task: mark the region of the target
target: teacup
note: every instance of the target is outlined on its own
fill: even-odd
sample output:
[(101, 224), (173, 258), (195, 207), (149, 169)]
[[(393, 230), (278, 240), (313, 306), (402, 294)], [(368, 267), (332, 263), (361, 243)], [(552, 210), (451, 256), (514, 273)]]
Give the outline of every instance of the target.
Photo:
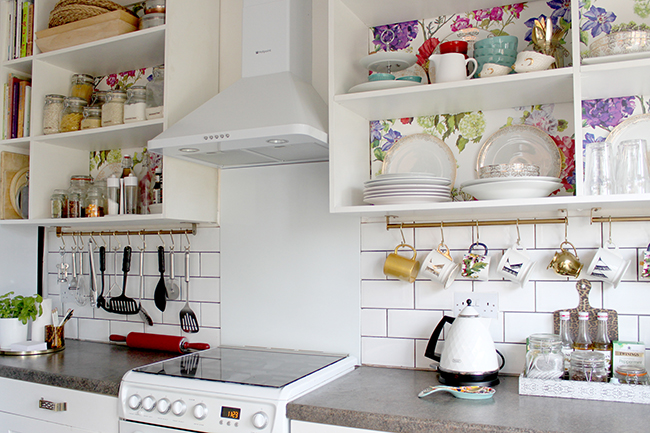
[(441, 242), (438, 247), (430, 252), (422, 263), (421, 272), (433, 281), (442, 285), (445, 289), (448, 288), (455, 279), (460, 269), (458, 265), (452, 259), (448, 248), (445, 244)]
[[(400, 244), (395, 248), (394, 252), (388, 255), (384, 264), (383, 271), (385, 275), (395, 277), (405, 282), (413, 283), (417, 277), (420, 267), (420, 263), (416, 260), (417, 254), (415, 248), (407, 244)], [(398, 250), (403, 247), (411, 249), (413, 253), (412, 259), (405, 257), (398, 254)]]
[(500, 76), (509, 74), (512, 70), (512, 68), (507, 66), (500, 65), (495, 63), (485, 63), (482, 68), (481, 72), (479, 73), (479, 77), (483, 78), (487, 77), (496, 76)]
[(640, 262), (640, 274), (641, 278), (647, 279), (650, 278), (650, 243), (643, 253), (643, 257)]
[[(609, 283), (616, 288), (620, 282), (622, 277), (629, 267), (630, 262), (622, 257), (617, 246), (611, 243), (606, 247), (602, 247), (598, 249), (587, 270), (589, 277)], [(610, 245), (614, 248), (609, 248)]]
[(441, 54), (451, 53), (454, 52), (463, 54), (467, 59), (468, 45), (469, 45), (467, 41), (459, 40), (451, 41), (444, 42), (440, 44), (439, 49)]
[[(547, 268), (547, 269), (551, 268), (558, 274), (564, 276), (569, 276), (577, 278), (584, 265), (580, 261), (575, 246), (568, 241), (564, 241), (560, 246), (560, 251), (555, 253)], [(564, 245), (568, 245), (572, 247), (574, 251), (574, 254), (564, 248)]]
[[(474, 280), (487, 281), (489, 276), (489, 267), (490, 259), (488, 255), (488, 247), (483, 243), (476, 242), (470, 246), (468, 252), (464, 255), (461, 266), (461, 275), (466, 278), (469, 278)], [(474, 253), (474, 247), (484, 248), (483, 254)]]
[(513, 68), (518, 73), (546, 70), (555, 62), (555, 57), (532, 51), (523, 51), (518, 54)]
[(515, 245), (505, 251), (497, 267), (497, 273), (504, 278), (519, 284), (522, 288), (527, 283), (535, 263), (527, 254), (526, 249), (517, 245)]
[(368, 80), (372, 82), (375, 81), (395, 80), (395, 76), (393, 74), (387, 73), (374, 73), (368, 76)]

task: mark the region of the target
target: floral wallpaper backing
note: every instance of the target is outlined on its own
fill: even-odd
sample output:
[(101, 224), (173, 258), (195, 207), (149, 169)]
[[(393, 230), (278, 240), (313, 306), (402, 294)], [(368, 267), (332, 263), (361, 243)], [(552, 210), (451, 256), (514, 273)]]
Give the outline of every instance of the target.
[[(470, 199), (459, 194), (457, 189), (463, 181), (476, 178), (475, 165), (480, 148), (490, 136), (504, 126), (524, 124), (535, 126), (548, 133), (559, 147), (562, 158), (562, 188), (553, 194), (575, 194), (574, 127), (571, 121), (573, 113), (571, 104), (539, 105), (502, 110), (466, 112), (397, 119), (380, 119), (370, 122), (371, 176), (380, 175), (385, 155), (397, 140), (410, 134), (427, 133), (442, 139), (451, 149), (457, 161), (457, 174), (455, 188), (452, 194), (456, 200)], [(461, 33), (467, 33), (470, 28), (477, 40), (492, 36), (513, 35), (519, 38), (519, 52), (530, 48), (533, 22), (550, 17), (554, 27), (562, 29), (561, 52), (565, 55), (564, 64), (570, 65), (570, 0), (553, 0), (544, 2), (519, 3), (429, 19), (379, 26), (370, 29), (369, 42), (369, 52), (397, 50), (416, 54), (417, 62), (412, 68), (428, 69), (428, 57), (435, 52), (440, 42), (457, 39)], [(384, 35), (391, 33), (395, 34), (390, 39)]]

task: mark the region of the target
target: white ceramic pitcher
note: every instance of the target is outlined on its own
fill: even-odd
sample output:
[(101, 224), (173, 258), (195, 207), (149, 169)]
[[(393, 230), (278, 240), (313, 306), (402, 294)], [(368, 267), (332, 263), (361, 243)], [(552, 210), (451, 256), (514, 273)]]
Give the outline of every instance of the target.
[[(432, 83), (439, 83), (465, 80), (473, 76), (477, 69), (477, 61), (473, 58), (467, 58), (466, 60), (464, 55), (460, 53), (446, 53), (444, 54), (434, 54), (429, 57), (430, 62), (429, 67), (429, 75)], [(470, 63), (474, 65), (469, 72), (467, 66)]]

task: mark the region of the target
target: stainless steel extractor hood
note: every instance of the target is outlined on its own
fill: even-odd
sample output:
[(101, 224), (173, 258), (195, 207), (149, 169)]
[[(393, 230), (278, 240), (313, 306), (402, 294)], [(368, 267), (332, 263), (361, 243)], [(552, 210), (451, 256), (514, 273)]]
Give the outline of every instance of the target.
[(227, 168), (234, 167), (324, 161), (328, 159), (327, 133), (327, 106), (311, 84), (311, 1), (299, 0), (244, 0), (242, 47), (242, 78), (148, 142), (152, 151), (208, 165)]

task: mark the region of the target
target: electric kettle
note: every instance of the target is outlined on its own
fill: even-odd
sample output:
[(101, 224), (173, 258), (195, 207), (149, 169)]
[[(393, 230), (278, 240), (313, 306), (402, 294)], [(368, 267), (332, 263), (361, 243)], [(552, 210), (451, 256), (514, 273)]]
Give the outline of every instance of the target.
[[(431, 336), (425, 352), (425, 356), (438, 362), (439, 381), (444, 384), (455, 386), (469, 386), (473, 385), (492, 386), (499, 384), (498, 373), (505, 364), (505, 359), (501, 353), (496, 350), (485, 319), (479, 317), (477, 310), (471, 306), (471, 300), (467, 299), (467, 306), (459, 314), (457, 318), (446, 316), (438, 323)], [(445, 323), (450, 323), (451, 327), (446, 334), (443, 350), (441, 354), (435, 353), (437, 343)], [(498, 357), (502, 358), (500, 364)]]

